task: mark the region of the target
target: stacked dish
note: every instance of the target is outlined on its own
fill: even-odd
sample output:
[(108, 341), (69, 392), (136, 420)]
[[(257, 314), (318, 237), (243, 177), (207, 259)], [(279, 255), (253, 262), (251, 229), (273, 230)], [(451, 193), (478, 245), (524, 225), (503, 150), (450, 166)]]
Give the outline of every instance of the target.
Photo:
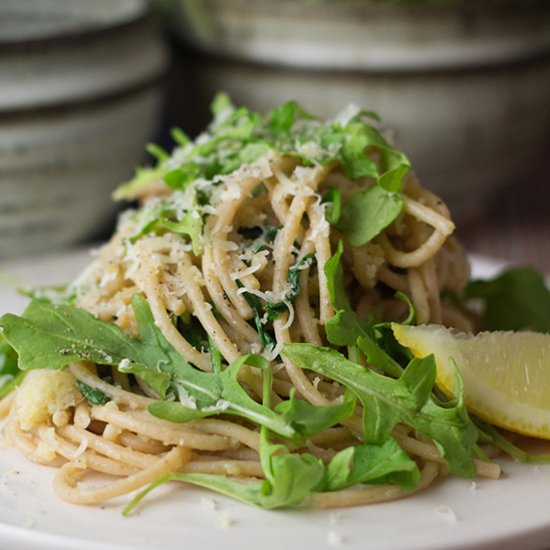
[(154, 136), (162, 94), (160, 79), (165, 67), (166, 55), (146, 0), (95, 0), (4, 0), (0, 6), (0, 223), (0, 258), (51, 249), (93, 236), (106, 227), (114, 214), (110, 193), (114, 186), (131, 174), (134, 166), (142, 159), (144, 144)]

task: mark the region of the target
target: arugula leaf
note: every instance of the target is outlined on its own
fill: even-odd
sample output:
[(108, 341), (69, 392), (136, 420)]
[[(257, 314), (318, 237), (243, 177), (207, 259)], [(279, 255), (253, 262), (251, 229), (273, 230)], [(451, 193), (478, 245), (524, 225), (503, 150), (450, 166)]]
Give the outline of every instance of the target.
[(5, 375), (15, 376), (19, 371), (18, 362), (18, 358), (16, 353), (12, 346), (10, 345), (1, 332), (0, 333), (0, 376), (7, 376)]
[(194, 255), (198, 255), (202, 253), (203, 245), (203, 235), (202, 237), (203, 223), (202, 217), (197, 211), (189, 211), (184, 214), (182, 218), (176, 221), (172, 221), (167, 217), (162, 217), (157, 220), (160, 226), (176, 234), (189, 236), (191, 239)]
[(173, 140), (181, 147), (188, 145), (191, 141), (188, 135), (184, 131), (177, 127), (171, 128), (170, 134)]
[(128, 239), (133, 244), (142, 237), (152, 232), (159, 233), (166, 231), (189, 237), (195, 254), (200, 256), (203, 246), (203, 218), (200, 208), (200, 200), (198, 188), (193, 194), (193, 199), (187, 211), (175, 206), (186, 199), (180, 191), (176, 192), (169, 198), (156, 199), (151, 201), (135, 215), (137, 228), (134, 234)]
[(550, 463), (550, 455), (548, 454), (536, 455), (530, 454), (515, 445), (501, 434), (495, 427), (484, 422), (476, 418), (475, 423), (481, 431), (482, 435), (486, 436), (487, 440), (491, 442), (514, 459), (525, 463), (538, 464), (546, 464)]
[(199, 164), (194, 162), (189, 162), (183, 167), (174, 169), (164, 175), (164, 181), (169, 188), (176, 190), (183, 190), (195, 180), (200, 177), (202, 172)]
[(208, 337), (208, 348), (210, 356), (211, 368), (212, 372), (216, 374), (221, 372), (222, 368), (222, 360), (223, 358), (221, 353), (214, 343), (209, 334)]
[(348, 346), (351, 355), (355, 354), (354, 348), (360, 349), (365, 355), (370, 364), (375, 365), (382, 372), (398, 378), (402, 372), (402, 368), (396, 360), (382, 349), (374, 339), (376, 327), (382, 326), (360, 320), (352, 309), (346, 294), (344, 284), (344, 273), (340, 261), (343, 251), (343, 244), (340, 240), (336, 253), (325, 263), (324, 271), (327, 278), (328, 289), (332, 304), (335, 309), (335, 315), (324, 325), (328, 341), (337, 346)]
[(341, 215), (341, 205), (342, 207), (341, 190), (334, 188), (332, 188), (323, 195), (321, 200), (321, 204), (328, 203), (330, 208), (326, 211), (325, 216), (328, 222), (334, 225), (337, 225), (340, 219)]
[(430, 436), (448, 463), (452, 472), (465, 477), (475, 476), (476, 470), (472, 458), (472, 450), (477, 440), (478, 431), (469, 419), (463, 400), (459, 382), (458, 397), (456, 403), (438, 404), (430, 397), (435, 379), (435, 363), (432, 355), (422, 359), (413, 359), (398, 380), (383, 376), (350, 361), (333, 349), (319, 347), (309, 344), (286, 344), (281, 353), (301, 368), (311, 370), (341, 383), (351, 390), (363, 404), (364, 410), (363, 422), (365, 442), (380, 445), (386, 441), (392, 428), (399, 423), (404, 423)]
[[(222, 475), (198, 474), (183, 474), (173, 473), (162, 477), (136, 496), (122, 512), (127, 516), (146, 494), (159, 485), (169, 480), (179, 480), (211, 489), (246, 503), (268, 509), (299, 505), (324, 481), (325, 467), (321, 460), (310, 454), (292, 454), (283, 444), (271, 444), (268, 439), (268, 429), (263, 425), (260, 435), (260, 459), (266, 480), (256, 482), (244, 483)], [(272, 382), (272, 374), (270, 368), (265, 368), (263, 384), (263, 406), (269, 407)]]
[(291, 389), (290, 399), (281, 402), (275, 406), (274, 410), (281, 415), (284, 420), (294, 427), (306, 439), (331, 427), (350, 417), (354, 412), (356, 404), (356, 400), (351, 393), (340, 403), (324, 406), (315, 406), (306, 401), (295, 398), (295, 389)]
[(332, 491), (339, 490), (359, 484), (377, 484), (388, 483), (401, 485), (405, 489), (411, 490), (418, 485), (420, 473), (417, 465), (399, 445), (393, 438), (389, 438), (381, 445), (366, 444), (349, 447), (339, 452), (331, 461), (327, 467), (326, 480), (326, 486), (323, 490)]
[(120, 185), (114, 192), (112, 196), (115, 201), (130, 200), (134, 200), (140, 196), (141, 194), (159, 181), (163, 179), (168, 170), (164, 168), (160, 167), (153, 168), (149, 167), (137, 167), (135, 173), (134, 177), (130, 180)]
[[(277, 434), (288, 439), (301, 439), (300, 434), (280, 415), (254, 401), (240, 385), (237, 379), (239, 369), (245, 364), (264, 369), (269, 365), (263, 357), (255, 355), (244, 356), (234, 361), (222, 372), (205, 373), (194, 368), (173, 348), (156, 326), (147, 302), (141, 295), (133, 295), (132, 304), (139, 329), (140, 337), (133, 339), (128, 337), (115, 325), (98, 320), (86, 311), (67, 305), (58, 305), (37, 301), (32, 302), (21, 317), (7, 314), (0, 318), (0, 324), (7, 339), (19, 353), (21, 369), (48, 368), (52, 369), (61, 368), (76, 360), (87, 360), (98, 364), (115, 366), (122, 372), (131, 373), (139, 377), (163, 398), (150, 405), (149, 411), (156, 416), (175, 422), (180, 422), (221, 413), (237, 415), (257, 424), (264, 425)], [(163, 401), (170, 394), (176, 395), (181, 402)]]
[(420, 475), (416, 464), (392, 438), (381, 446), (371, 445), (360, 445), (340, 451), (326, 467), (319, 459), (308, 453), (289, 453), (285, 446), (271, 444), (262, 436), (260, 448), (261, 460), (266, 479), (258, 482), (241, 482), (222, 475), (172, 473), (162, 477), (136, 496), (123, 511), (127, 516), (143, 498), (153, 489), (170, 480), (179, 480), (213, 490), (247, 504), (266, 509), (282, 508), (302, 505), (314, 492), (336, 491), (359, 484), (394, 483), (410, 490), (417, 486)]
[(211, 104), (210, 109), (213, 115), (218, 118), (225, 113), (229, 111), (230, 112), (234, 110), (234, 106), (229, 96), (226, 92), (218, 92), (214, 97)]
[(359, 337), (356, 342), (357, 347), (362, 351), (371, 365), (375, 365), (379, 371), (394, 377), (398, 377), (402, 374), (403, 370), (399, 363), (371, 338), (366, 334)]
[(358, 338), (368, 336), (365, 328), (352, 309), (346, 294), (344, 284), (344, 273), (340, 261), (343, 251), (343, 244), (340, 240), (337, 250), (325, 264), (324, 271), (327, 278), (327, 284), (332, 304), (335, 310), (335, 314), (325, 325), (325, 329), (329, 343), (339, 346), (355, 346)]
[(148, 143), (146, 146), (146, 151), (152, 156), (156, 159), (159, 164), (168, 160), (170, 156), (168, 152), (165, 149), (158, 145), (153, 143)]
[(17, 354), (10, 344), (6, 340), (0, 331), (0, 399), (1, 399), (13, 391), (23, 380), (25, 373), (18, 368), (18, 358)]
[[(309, 453), (290, 453), (284, 445), (270, 443), (267, 436), (267, 430), (262, 428), (260, 443), (260, 459), (266, 480), (255, 482), (243, 482), (221, 475), (172, 473), (164, 476), (139, 493), (128, 505), (123, 512), (127, 516), (143, 498), (153, 489), (170, 480), (179, 480), (213, 490), (247, 504), (267, 509), (281, 508), (302, 505), (311, 494), (316, 492), (340, 490), (360, 483), (396, 483), (407, 489), (413, 489), (418, 482), (419, 476), (418, 467), (392, 438), (382, 446), (370, 445), (361, 445), (346, 449), (337, 454), (326, 467), (319, 459)], [(268, 406), (269, 402), (265, 395), (267, 391), (264, 387), (264, 404)], [(270, 385), (269, 380), (265, 386), (269, 391)]]
[(175, 422), (184, 422), (195, 419), (202, 418), (222, 413), (237, 415), (258, 424), (269, 427), (273, 432), (289, 439), (296, 439), (298, 435), (295, 429), (286, 422), (281, 416), (250, 398), (237, 379), (240, 368), (245, 364), (263, 369), (269, 368), (269, 364), (266, 359), (258, 355), (251, 354), (240, 357), (231, 363), (226, 369), (219, 373), (206, 373), (193, 368), (182, 358), (170, 366), (172, 373), (172, 383), (180, 396), (184, 395), (186, 399), (181, 403), (170, 401), (156, 401), (148, 407), (149, 412), (155, 416)]
[[(115, 366), (122, 372), (131, 373), (139, 377), (164, 399), (171, 391), (180, 398), (180, 402), (160, 400), (150, 405), (149, 411), (154, 415), (177, 423), (222, 413), (240, 416), (258, 424), (266, 426), (279, 435), (291, 439), (302, 438), (301, 430), (308, 434), (314, 426), (322, 426), (336, 422), (352, 409), (349, 403), (331, 408), (326, 415), (321, 408), (315, 412), (319, 415), (315, 423), (310, 419), (292, 426), (298, 404), (291, 400), (283, 416), (255, 402), (240, 385), (237, 378), (239, 369), (245, 364), (264, 369), (269, 365), (262, 356), (250, 355), (240, 357), (221, 372), (205, 373), (194, 368), (169, 344), (155, 324), (147, 302), (142, 296), (134, 295), (132, 304), (140, 332), (139, 338), (130, 339), (115, 325), (98, 320), (86, 311), (67, 305), (57, 305), (36, 301), (32, 302), (21, 318), (7, 313), (0, 320), (6, 337), (20, 353), (21, 369), (26, 370), (37, 368), (61, 368), (76, 360), (89, 360), (98, 364)], [(308, 405), (301, 405), (302, 410), (308, 409)]]
[[(393, 439), (379, 447), (374, 445), (362, 445), (344, 450), (337, 454), (326, 467), (320, 459), (308, 453), (291, 453), (284, 445), (270, 443), (267, 429), (262, 427), (260, 437), (260, 460), (265, 477), (263, 481), (243, 482), (221, 475), (171, 473), (154, 482), (134, 498), (123, 512), (127, 516), (152, 489), (169, 480), (184, 481), (216, 491), (247, 504), (269, 509), (301, 505), (314, 492), (339, 490), (360, 483), (397, 483), (410, 490), (418, 483), (419, 475), (418, 468)], [(313, 422), (315, 429), (325, 429), (340, 416), (340, 412), (333, 414), (334, 410), (344, 411), (356, 402), (348, 399), (340, 405), (329, 407), (315, 407), (292, 397), (290, 405), (278, 405), (278, 409), (305, 417), (307, 422)], [(266, 369), (264, 378), (263, 405), (269, 406), (272, 374)], [(326, 420), (314, 420), (313, 409), (318, 409)], [(327, 417), (328, 409), (333, 409)]]
[[(219, 184), (218, 176), (231, 173), (241, 166), (253, 162), (270, 151), (294, 157), (304, 164), (338, 164), (351, 179), (372, 178), (374, 185), (366, 191), (357, 193), (342, 205), (339, 192), (332, 190), (324, 197), (333, 205), (327, 213), (327, 219), (341, 229), (354, 246), (359, 246), (375, 237), (399, 215), (403, 207), (402, 181), (411, 165), (405, 155), (391, 147), (376, 128), (366, 122), (371, 113), (356, 111), (331, 121), (323, 122), (309, 114), (296, 102), (290, 101), (274, 109), (264, 117), (245, 108), (235, 108), (225, 93), (214, 99), (212, 110), (215, 117), (208, 130), (191, 143), (184, 134), (174, 133), (181, 146), (171, 158), (167, 158), (164, 151), (153, 147), (148, 148), (159, 159), (155, 169), (141, 169), (134, 180), (115, 193), (118, 198), (134, 198), (162, 178), (167, 186), (175, 190), (183, 190), (197, 180), (201, 181), (201, 189)], [(157, 221), (151, 229), (162, 228), (190, 235), (195, 253), (200, 250), (198, 221), (184, 218), (166, 221), (166, 212), (159, 212)]]
[(352, 397), (339, 404), (327, 406), (315, 406), (294, 397), (277, 405), (273, 411), (267, 407), (254, 402), (239, 384), (237, 378), (239, 369), (245, 364), (266, 370), (269, 364), (266, 359), (259, 355), (250, 354), (241, 357), (234, 361), (222, 372), (205, 373), (193, 369), (194, 372), (178, 373), (174, 376), (173, 381), (180, 393), (184, 390), (188, 399), (184, 404), (171, 401), (157, 401), (149, 406), (148, 411), (155, 416), (175, 422), (184, 422), (223, 413), (237, 415), (268, 428), (286, 438), (300, 441), (338, 423), (352, 414), (355, 407), (355, 401)]
[(270, 453), (267, 459), (269, 466), (265, 480), (256, 482), (243, 482), (221, 475), (217, 475), (193, 473), (172, 473), (162, 477), (136, 496), (123, 511), (124, 515), (128, 515), (135, 507), (151, 490), (168, 481), (175, 480), (186, 482), (216, 491), (246, 504), (268, 509), (296, 506), (300, 504), (324, 481), (324, 466), (321, 460), (310, 454), (296, 454), (292, 453), (276, 454), (284, 446), (278, 445), (264, 446), (262, 454)]
[(308, 113), (295, 101), (289, 101), (279, 107), (274, 109), (269, 113), (267, 122), (268, 128), (273, 135), (279, 137), (283, 134), (290, 132), (297, 121), (301, 119), (304, 120), (313, 120), (314, 117)]
[[(275, 341), (268, 331), (266, 329), (262, 321), (263, 315), (263, 308), (257, 296), (247, 291), (244, 291), (243, 295), (254, 312), (254, 318), (256, 329), (260, 338), (261, 345), (267, 350), (270, 351), (275, 348)], [(238, 286), (242, 287), (241, 281), (237, 281)]]
[(170, 375), (163, 371), (177, 353), (164, 339), (152, 321), (152, 317), (147, 316), (140, 305), (146, 303), (144, 298), (136, 295), (133, 300), (134, 309), (140, 330), (140, 338), (130, 339), (116, 325), (98, 320), (86, 311), (66, 304), (53, 304), (41, 301), (32, 301), (21, 317), (10, 314), (0, 317), (0, 325), (3, 329), (5, 337), (19, 354), (19, 366), (23, 371), (40, 368), (59, 369), (74, 361), (83, 360), (91, 361), (100, 365), (125, 366), (122, 370), (139, 376), (161, 396), (165, 397), (170, 381)]
[(338, 226), (346, 235), (352, 245), (358, 247), (370, 241), (380, 233), (397, 218), (403, 208), (404, 198), (401, 189), (401, 184), (404, 176), (409, 169), (409, 165), (400, 165), (379, 178), (378, 184), (373, 186), (366, 191), (355, 193), (342, 207), (342, 213), (339, 220)]
[(281, 312), (288, 311), (288, 303), (294, 303), (300, 294), (301, 290), (300, 279), (301, 271), (316, 264), (316, 259), (315, 254), (311, 253), (305, 255), (297, 262), (289, 268), (288, 277), (287, 276), (288, 290), (283, 301), (275, 302), (265, 301), (263, 307), (269, 320), (275, 320)]
[[(268, 509), (295, 506), (301, 504), (323, 480), (324, 468), (322, 461), (310, 454), (289, 454), (271, 456), (271, 479), (258, 484), (251, 484), (234, 481), (224, 476), (214, 476), (206, 474), (175, 474), (174, 478), (215, 490), (245, 503)], [(281, 446), (274, 446), (275, 451)]]
[(103, 405), (112, 400), (98, 388), (93, 388), (78, 380), (77, 379), (76, 384), (81, 392), (90, 404), (95, 405)]
[(483, 316), (484, 327), (488, 330), (531, 330), (541, 332), (550, 332), (550, 293), (542, 275), (532, 268), (528, 267), (516, 267), (508, 270), (492, 280), (480, 280), (472, 281), (465, 290), (465, 297), (469, 299), (475, 298), (483, 301), (485, 306)]

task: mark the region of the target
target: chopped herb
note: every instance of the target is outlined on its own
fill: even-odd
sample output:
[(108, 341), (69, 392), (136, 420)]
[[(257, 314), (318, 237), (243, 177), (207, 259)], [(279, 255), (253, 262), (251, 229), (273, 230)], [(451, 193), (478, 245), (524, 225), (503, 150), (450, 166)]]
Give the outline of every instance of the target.
[(82, 382), (77, 379), (76, 384), (81, 392), (90, 404), (95, 405), (103, 405), (110, 401), (110, 397), (103, 393), (100, 389), (91, 387)]
[[(275, 340), (266, 329), (263, 322), (263, 308), (257, 296), (249, 292), (245, 291), (243, 295), (254, 312), (254, 318), (256, 329), (260, 338), (260, 341), (263, 347), (267, 350), (272, 350), (275, 346)], [(242, 288), (242, 284), (238, 280), (238, 285)]]
[(550, 331), (550, 292), (542, 275), (530, 267), (516, 267), (509, 269), (492, 280), (482, 280), (472, 281), (465, 290), (465, 297), (469, 299), (475, 298), (481, 300), (483, 304), (483, 316), (484, 328), (488, 330), (531, 330), (545, 333)]
[(269, 320), (276, 319), (281, 312), (288, 311), (288, 303), (293, 304), (301, 293), (300, 277), (302, 270), (309, 268), (314, 265), (316, 265), (316, 259), (315, 254), (311, 253), (302, 257), (299, 261), (289, 268), (288, 277), (287, 279), (288, 289), (283, 300), (276, 302), (271, 302), (266, 300), (263, 306)]
[(178, 330), (189, 343), (197, 350), (204, 352), (209, 350), (209, 338), (208, 334), (198, 319), (193, 314), (187, 314), (179, 317), (176, 325)]
[(334, 188), (326, 192), (322, 197), (321, 203), (323, 204), (327, 203), (329, 207), (325, 214), (326, 219), (333, 225), (337, 225), (340, 219), (341, 215), (341, 207), (342, 209), (341, 200), (341, 190)]
[(0, 399), (12, 392), (22, 381), (25, 373), (18, 368), (18, 357), (16, 352), (13, 347), (9, 344), (0, 332)]
[(130, 242), (134, 243), (145, 235), (152, 233), (161, 233), (167, 231), (180, 235), (189, 237), (192, 243), (193, 251), (196, 255), (202, 254), (203, 240), (203, 215), (200, 206), (200, 200), (205, 200), (206, 194), (195, 192), (193, 201), (188, 210), (176, 210), (175, 205), (183, 200), (183, 195), (179, 192), (170, 199), (159, 199), (151, 201), (140, 211), (135, 215), (137, 228), (134, 234), (129, 238)]

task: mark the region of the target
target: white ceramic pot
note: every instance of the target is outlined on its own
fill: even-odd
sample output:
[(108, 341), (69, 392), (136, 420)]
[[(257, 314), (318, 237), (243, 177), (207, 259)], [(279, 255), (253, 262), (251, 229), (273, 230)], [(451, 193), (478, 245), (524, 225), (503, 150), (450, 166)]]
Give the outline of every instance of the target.
[(263, 110), (293, 98), (318, 115), (331, 117), (350, 102), (379, 113), (387, 126), (392, 128), (397, 145), (409, 155), (422, 181), (445, 198), (457, 218), (471, 218), (481, 207), (485, 198), (501, 185), (525, 177), (541, 163), (550, 145), (550, 2), (460, 2), (453, 4), (363, 2), (350, 0), (317, 1), (283, 0), (276, 2), (257, 0), (176, 0), (180, 35), (204, 53), (196, 62), (194, 80), (202, 98), (210, 98), (219, 89), (227, 90), (237, 103)]
[(164, 47), (145, 0), (98, 0), (2, 0), (0, 9), (0, 258), (49, 250), (94, 236), (113, 221), (115, 208), (109, 196), (117, 184), (130, 176), (135, 166), (142, 160), (145, 143), (154, 137), (162, 96), (161, 78), (166, 62)]

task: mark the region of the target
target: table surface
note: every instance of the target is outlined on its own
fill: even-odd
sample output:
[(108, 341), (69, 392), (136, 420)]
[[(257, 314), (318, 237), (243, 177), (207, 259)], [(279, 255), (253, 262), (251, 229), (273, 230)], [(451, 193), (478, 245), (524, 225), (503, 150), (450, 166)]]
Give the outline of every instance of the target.
[(465, 245), (468, 251), (491, 256), (517, 264), (530, 265), (550, 275), (550, 177), (542, 173), (537, 177), (530, 178), (525, 182), (507, 185), (494, 194), (484, 205), (479, 214), (474, 218), (457, 224), (457, 233)]

